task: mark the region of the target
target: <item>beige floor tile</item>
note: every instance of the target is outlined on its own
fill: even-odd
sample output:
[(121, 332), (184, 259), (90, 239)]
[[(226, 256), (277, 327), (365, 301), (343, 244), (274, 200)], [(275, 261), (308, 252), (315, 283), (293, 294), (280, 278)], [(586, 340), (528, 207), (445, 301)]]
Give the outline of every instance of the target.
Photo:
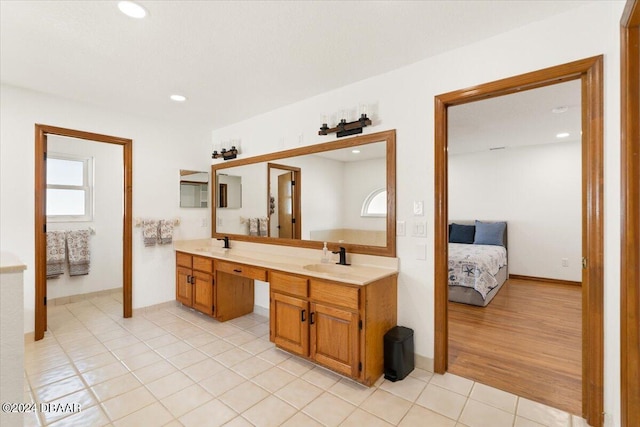
[(247, 381), (221, 395), (218, 399), (237, 412), (241, 413), (249, 408), (269, 395), (268, 392), (253, 383)]
[(44, 386), (36, 389), (34, 389), (34, 396), (39, 403), (44, 402), (50, 402), (59, 398), (79, 391), (85, 388), (83, 381), (77, 376), (73, 376)]
[(238, 416), (233, 419), (224, 425), (224, 427), (254, 427), (254, 425), (241, 416)]
[(157, 362), (140, 369), (133, 371), (133, 373), (143, 384), (147, 384), (177, 371), (177, 369), (171, 364), (165, 360), (162, 360)]
[(212, 334), (206, 332), (200, 331), (200, 333), (185, 339), (185, 342), (194, 347), (197, 348), (210, 343), (217, 341), (219, 339)]
[(301, 378), (324, 390), (327, 390), (337, 383), (343, 377), (319, 366), (314, 366), (314, 368), (308, 371), (300, 377)]
[(50, 424), (50, 426), (55, 427), (82, 426), (89, 426), (94, 427), (110, 425), (110, 422), (108, 418), (100, 407), (96, 405), (77, 413), (64, 418), (54, 423)]
[(475, 383), (471, 392), (470, 397), (472, 399), (481, 402), (510, 413), (514, 414), (516, 410), (517, 396), (513, 394), (479, 383)]
[(109, 351), (102, 343), (98, 343), (94, 344), (67, 351), (68, 356), (73, 360), (77, 360), (101, 354)]
[(193, 384), (194, 382), (182, 372), (176, 370), (176, 372), (160, 378), (146, 385), (156, 398), (161, 399), (168, 396)]
[(179, 341), (176, 337), (168, 333), (164, 333), (163, 335), (156, 336), (152, 338), (148, 339), (144, 341), (146, 345), (153, 349), (156, 349), (168, 345), (173, 344)]
[(233, 344), (227, 342), (222, 340), (218, 340), (204, 345), (197, 348), (208, 355), (213, 357), (235, 348)]
[(102, 401), (102, 406), (105, 412), (112, 421), (114, 421), (129, 415), (147, 406), (156, 401), (153, 395), (144, 387), (140, 387), (135, 389), (103, 402)]
[(139, 342), (128, 346), (113, 350), (112, 352), (117, 358), (121, 360), (128, 359), (139, 354), (145, 353), (152, 350), (142, 342)]
[(518, 416), (515, 417), (514, 427), (546, 427), (542, 424), (540, 424), (528, 419)]
[(155, 402), (123, 418), (114, 422), (114, 426), (119, 427), (129, 427), (152, 426), (163, 426), (167, 423), (173, 421), (174, 417), (158, 402)]
[(358, 408), (343, 422), (340, 425), (340, 427), (360, 427), (364, 426), (371, 427), (390, 427), (394, 425), (387, 422), (364, 410)]
[(380, 386), (381, 389), (391, 393), (406, 400), (413, 402), (417, 399), (420, 394), (426, 387), (426, 383), (412, 377), (408, 376), (403, 379), (404, 380), (393, 382), (385, 379)]
[(174, 418), (177, 418), (213, 399), (213, 396), (200, 386), (196, 384), (190, 386), (162, 399), (161, 402), (169, 411)]
[(294, 375), (298, 376), (302, 376), (308, 371), (312, 369), (315, 365), (308, 361), (295, 356), (289, 358), (278, 364), (278, 367), (287, 371)]
[(128, 335), (126, 336), (107, 341), (103, 343), (110, 351), (117, 350), (117, 349), (130, 346), (140, 342), (139, 339), (132, 335)]
[(182, 372), (191, 378), (194, 382), (199, 382), (216, 374), (226, 369), (223, 365), (216, 361), (210, 358), (207, 358), (201, 361), (182, 369)]
[(211, 427), (217, 427), (223, 425), (237, 416), (237, 413), (217, 399), (213, 399), (179, 418), (179, 421), (186, 427), (200, 427), (204, 426)]
[(257, 337), (262, 337), (269, 334), (269, 326), (270, 325), (262, 323), (264, 324), (257, 325), (250, 328), (246, 329), (246, 331)]
[(130, 371), (134, 371), (162, 360), (164, 359), (162, 357), (152, 350), (145, 346), (147, 350), (138, 354), (131, 356), (123, 358), (122, 362)]
[(154, 349), (157, 353), (166, 358), (170, 358), (171, 357), (185, 352), (194, 349), (189, 345), (181, 341), (177, 341), (177, 342), (160, 347)]
[(461, 395), (468, 396), (472, 388), (474, 382), (468, 379), (460, 377), (456, 375), (451, 374), (447, 372), (443, 375), (435, 374), (431, 377), (430, 383), (454, 392)]
[(271, 363), (277, 365), (283, 362), (292, 357), (292, 355), (274, 347), (266, 350), (258, 354), (258, 357)]
[(82, 373), (82, 376), (87, 384), (90, 386), (92, 386), (111, 379), (125, 374), (129, 371), (119, 362), (115, 362), (96, 369), (92, 370)]
[(85, 372), (117, 362), (117, 360), (110, 352), (106, 352), (90, 357), (79, 360), (74, 360), (74, 364), (76, 368), (80, 373)]
[(51, 383), (73, 376), (77, 375), (76, 371), (73, 364), (69, 363), (58, 367), (30, 375), (28, 377), (29, 382), (32, 388), (38, 388)]
[[(38, 427), (41, 425), (40, 421), (38, 417), (38, 413), (34, 411), (34, 412), (25, 413), (22, 418), (23, 421), (22, 426), (25, 427)], [(13, 418), (8, 418), (9, 422), (14, 422), (14, 418), (16, 423), (20, 423), (20, 414), (13, 414)], [(20, 424), (15, 424), (18, 425)]]
[(579, 416), (575, 415), (571, 415), (571, 417), (572, 427), (589, 427), (587, 421), (583, 418)]
[(91, 392), (87, 388), (52, 401), (47, 405), (43, 405), (39, 406), (40, 416), (44, 424), (50, 424), (65, 417), (69, 416), (87, 409), (96, 404), (96, 402)]
[(196, 349), (191, 349), (189, 350), (171, 357), (167, 358), (167, 360), (179, 369), (183, 369), (196, 363), (208, 359), (209, 356), (201, 352)]
[(274, 366), (261, 359), (254, 357), (250, 357), (250, 358), (232, 366), (231, 369), (241, 375), (248, 379), (250, 379), (268, 370)]
[(299, 378), (298, 378), (276, 391), (275, 395), (292, 405), (298, 409), (302, 409), (325, 391)]
[(420, 381), (429, 382), (433, 376), (433, 372), (418, 368), (416, 368), (408, 375), (411, 377), (420, 380)]
[(247, 380), (243, 377), (229, 369), (225, 368), (225, 369), (206, 379), (199, 382), (199, 384), (214, 396), (219, 396), (234, 388)]
[(134, 332), (134, 335), (139, 339), (144, 342), (161, 336), (167, 334), (166, 330), (158, 326), (154, 326), (154, 327), (140, 331)]
[(256, 404), (249, 409), (242, 413), (242, 416), (247, 419), (256, 426), (261, 427), (276, 427), (280, 425), (295, 414), (298, 411), (293, 407), (274, 396), (271, 395)]
[(215, 359), (227, 367), (233, 366), (251, 357), (251, 354), (239, 348), (235, 347), (221, 354), (214, 356)]
[(341, 380), (328, 389), (329, 392), (357, 406), (366, 400), (375, 390), (375, 388), (371, 388), (347, 379), (343, 377)]
[(567, 413), (558, 409), (536, 402), (523, 398), (518, 398), (517, 415), (542, 424), (551, 427), (567, 427), (571, 426), (571, 416)]
[(460, 422), (470, 427), (509, 427), (513, 426), (515, 415), (478, 401), (469, 399), (466, 404), (459, 419)]
[(114, 339), (119, 338), (126, 336), (130, 334), (130, 332), (117, 325), (116, 328), (101, 332), (93, 332), (97, 339), (103, 342), (109, 341)]
[(298, 412), (292, 417), (283, 424), (282, 423), (282, 427), (322, 427), (323, 425), (317, 421), (302, 412)]
[(412, 406), (411, 402), (396, 396), (386, 391), (378, 389), (359, 406), (361, 408), (390, 423), (395, 425), (402, 419)]
[(429, 383), (416, 401), (416, 403), (428, 409), (430, 409), (451, 419), (457, 420), (466, 402), (466, 397), (464, 396)]
[(128, 373), (122, 376), (114, 378), (96, 385), (91, 388), (96, 397), (101, 401), (105, 401), (112, 398), (142, 386), (142, 384), (132, 373)]
[[(285, 371), (277, 367), (271, 367), (271, 368), (252, 378), (252, 381), (263, 388), (273, 393), (286, 385), (296, 379), (296, 377)], [(254, 358), (253, 360), (263, 360)]]
[(355, 410), (355, 406), (327, 392), (325, 392), (306, 406), (303, 410), (303, 412), (322, 424), (329, 427), (337, 426), (343, 421)]
[(237, 333), (226, 337), (225, 336), (224, 340), (236, 346), (240, 346), (256, 339), (256, 336), (247, 332), (241, 331)]
[(439, 414), (435, 412), (417, 405), (413, 405), (409, 411), (398, 425), (400, 427), (418, 427), (422, 426), (435, 427), (452, 427), (456, 426), (456, 421)]
[(274, 348), (274, 344), (268, 341), (260, 339), (253, 339), (253, 340), (242, 345), (239, 347), (244, 350), (254, 355), (258, 354), (270, 348)]

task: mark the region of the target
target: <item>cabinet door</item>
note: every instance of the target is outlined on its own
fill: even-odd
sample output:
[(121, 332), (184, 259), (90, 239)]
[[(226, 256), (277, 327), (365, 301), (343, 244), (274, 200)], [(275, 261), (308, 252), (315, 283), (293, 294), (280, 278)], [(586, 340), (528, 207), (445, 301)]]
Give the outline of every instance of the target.
[(206, 314), (211, 315), (213, 314), (214, 288), (213, 278), (211, 274), (203, 273), (195, 270), (193, 274), (194, 279), (193, 292), (193, 308)]
[(248, 278), (220, 271), (216, 271), (215, 294), (215, 318), (222, 322), (242, 316), (253, 312), (254, 306), (254, 280)]
[(308, 325), (309, 311), (309, 303), (304, 300), (277, 293), (272, 293), (270, 306), (270, 331), (271, 339), (274, 343), (282, 348), (303, 356), (308, 356), (309, 352), (309, 329)]
[(323, 305), (318, 303), (311, 303), (310, 324), (310, 338), (311, 342), (310, 357), (322, 364), (338, 372), (351, 377), (359, 377), (359, 330), (358, 323), (359, 317), (357, 313)]
[(192, 284), (190, 283), (192, 276), (192, 270), (188, 268), (177, 266), (176, 269), (176, 300), (187, 306), (192, 307)]

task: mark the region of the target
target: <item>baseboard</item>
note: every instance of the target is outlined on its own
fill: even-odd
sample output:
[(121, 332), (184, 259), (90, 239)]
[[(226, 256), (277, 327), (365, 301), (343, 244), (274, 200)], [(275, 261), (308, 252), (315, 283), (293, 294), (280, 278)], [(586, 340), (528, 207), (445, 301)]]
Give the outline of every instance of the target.
[(414, 352), (414, 357), (415, 367), (421, 369), (431, 372), (434, 372), (434, 359), (430, 358), (416, 354)]
[(24, 343), (26, 344), (35, 342), (35, 332), (33, 331), (25, 333), (24, 334)]
[(525, 280), (535, 281), (554, 284), (567, 285), (576, 286), (580, 286), (583, 284), (580, 282), (572, 281), (556, 279), (546, 278), (535, 277), (531, 276), (517, 275), (510, 274), (508, 279)]
[(63, 305), (71, 303), (78, 302), (96, 297), (105, 296), (113, 294), (122, 294), (122, 287), (117, 287), (119, 288), (114, 288), (82, 294), (71, 295), (62, 297), (47, 299), (47, 305), (50, 306), (59, 305)]
[(270, 310), (267, 308), (261, 306), (255, 305), (254, 306), (254, 313), (255, 313), (262, 316), (269, 317)]

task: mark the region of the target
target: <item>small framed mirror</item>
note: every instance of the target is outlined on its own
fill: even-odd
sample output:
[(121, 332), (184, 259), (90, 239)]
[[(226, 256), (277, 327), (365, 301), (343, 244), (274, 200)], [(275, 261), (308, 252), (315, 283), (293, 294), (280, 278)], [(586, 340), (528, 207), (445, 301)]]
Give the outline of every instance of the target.
[(187, 208), (208, 208), (208, 188), (209, 176), (208, 172), (188, 170), (180, 170), (180, 207)]

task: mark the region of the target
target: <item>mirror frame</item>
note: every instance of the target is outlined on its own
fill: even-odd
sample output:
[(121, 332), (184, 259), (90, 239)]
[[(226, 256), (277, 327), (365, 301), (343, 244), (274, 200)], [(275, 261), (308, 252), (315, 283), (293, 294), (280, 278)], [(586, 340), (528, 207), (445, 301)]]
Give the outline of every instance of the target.
[[(258, 163), (264, 163), (281, 160), (293, 157), (352, 147), (378, 142), (386, 142), (386, 178), (387, 200), (386, 235), (386, 246), (376, 246), (347, 243), (327, 242), (329, 250), (336, 250), (340, 246), (346, 247), (347, 252), (392, 257), (396, 257), (396, 130), (385, 131), (341, 140), (328, 142), (251, 157), (211, 165), (211, 179), (215, 178), (217, 170)], [(216, 206), (214, 202), (217, 192), (211, 190), (211, 238), (217, 238), (228, 237), (233, 240), (317, 249), (322, 249), (323, 242), (319, 241), (233, 234), (216, 233)]]

